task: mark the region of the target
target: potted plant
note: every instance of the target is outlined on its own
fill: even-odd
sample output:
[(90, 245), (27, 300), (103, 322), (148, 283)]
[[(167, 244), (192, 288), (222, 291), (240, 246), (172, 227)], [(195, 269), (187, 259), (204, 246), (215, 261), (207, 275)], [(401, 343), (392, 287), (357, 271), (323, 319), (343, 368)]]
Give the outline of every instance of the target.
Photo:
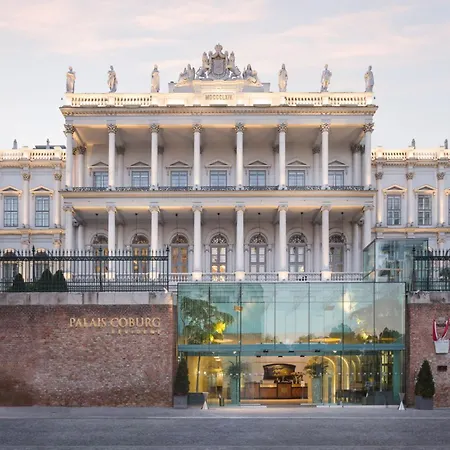
[(178, 364), (174, 385), (174, 399), (173, 404), (174, 408), (181, 409), (187, 408), (188, 402), (189, 385), (188, 372), (187, 362), (185, 358), (182, 358)]
[(328, 364), (316, 357), (307, 365), (306, 365), (304, 369), (307, 375), (311, 376), (312, 388), (312, 402), (315, 404), (322, 403), (322, 375), (326, 374), (328, 369)]
[(415, 386), (415, 403), (417, 409), (428, 410), (433, 410), (433, 399), (435, 392), (435, 385), (430, 365), (428, 360), (424, 360), (418, 374)]

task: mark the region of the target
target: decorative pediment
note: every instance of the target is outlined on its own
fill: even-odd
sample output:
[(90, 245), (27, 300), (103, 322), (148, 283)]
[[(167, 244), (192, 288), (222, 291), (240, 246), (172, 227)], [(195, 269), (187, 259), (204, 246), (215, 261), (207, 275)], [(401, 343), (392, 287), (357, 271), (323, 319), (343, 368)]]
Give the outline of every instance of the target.
[(32, 189), (31, 190), (32, 195), (53, 195), (54, 191), (42, 185)]
[(211, 168), (227, 168), (231, 167), (230, 164), (227, 163), (221, 160), (216, 160), (206, 165), (206, 167)]
[(187, 168), (191, 167), (190, 165), (185, 162), (179, 160), (169, 165), (169, 168), (173, 168), (175, 167), (179, 168), (184, 167), (182, 168)]
[(405, 194), (406, 190), (407, 189), (399, 185), (391, 185), (390, 187), (383, 189), (384, 196), (385, 195), (390, 195), (388, 194), (395, 195), (401, 195)]
[(307, 164), (300, 160), (297, 159), (290, 162), (287, 164), (287, 167), (296, 168), (309, 168), (310, 166), (311, 165)]
[(263, 167), (268, 168), (269, 166), (268, 164), (259, 160), (255, 160), (247, 164), (246, 167)]
[(92, 165), (91, 168), (107, 168), (108, 166), (109, 165), (101, 161), (99, 162), (98, 162)]
[(145, 167), (149, 168), (150, 166), (150, 165), (141, 161), (139, 161), (135, 163), (130, 166), (130, 168), (135, 168), (140, 167), (138, 168)]
[(19, 195), (19, 197), (22, 193), (22, 190), (20, 190), (12, 186), (7, 186), (5, 187), (0, 189), (0, 194), (6, 195), (5, 194), (15, 195)]
[(329, 162), (329, 167), (338, 168), (346, 168), (349, 166), (341, 161), (337, 160), (334, 160)]
[(414, 192), (418, 194), (435, 194), (436, 192), (436, 188), (430, 185), (426, 184), (415, 189)]

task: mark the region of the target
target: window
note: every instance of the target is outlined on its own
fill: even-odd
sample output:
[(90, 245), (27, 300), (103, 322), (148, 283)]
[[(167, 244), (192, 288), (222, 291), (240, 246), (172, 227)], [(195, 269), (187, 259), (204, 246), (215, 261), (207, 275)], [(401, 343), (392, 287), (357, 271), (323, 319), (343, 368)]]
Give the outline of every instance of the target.
[(147, 258), (149, 254), (149, 242), (147, 237), (141, 234), (136, 234), (132, 240), (132, 246), (133, 256), (138, 257), (133, 262), (133, 273), (146, 273), (149, 271)]
[(226, 187), (227, 185), (227, 174), (226, 170), (211, 170), (210, 173), (210, 186), (215, 187)]
[(182, 235), (178, 234), (171, 240), (171, 273), (188, 273), (188, 241), (186, 237)]
[(335, 272), (344, 272), (344, 253), (345, 239), (344, 235), (340, 234), (334, 234), (329, 238), (330, 248), (330, 256), (329, 261), (330, 271)]
[(227, 261), (228, 241), (226, 237), (221, 234), (217, 234), (212, 238), (210, 243), (211, 255), (211, 272), (213, 275), (213, 281), (218, 280), (216, 281), (222, 280), (222, 277), (214, 275), (227, 272)]
[(3, 255), (2, 262), (3, 269), (2, 274), (2, 281), (6, 281), (8, 284), (13, 282), (14, 278), (19, 272), (19, 265), (16, 253), (12, 250), (6, 250)]
[(18, 227), (18, 197), (14, 196), (8, 196), (4, 198), (4, 227)]
[(289, 245), (288, 243), (289, 251), (289, 272), (294, 273), (298, 273), (305, 272), (305, 265), (306, 243), (306, 237), (302, 234), (294, 234), (289, 240)]
[(421, 194), (423, 195), (418, 195), (418, 226), (425, 225), (432, 225), (432, 195), (425, 195)]
[(259, 273), (266, 272), (267, 248), (267, 240), (260, 232), (251, 238), (249, 243), (250, 257), (250, 273)]
[(35, 227), (50, 227), (50, 196), (35, 196)]
[[(99, 256), (104, 256), (108, 255), (108, 237), (102, 234), (96, 234), (92, 240), (92, 244), (94, 255)], [(108, 272), (107, 262), (100, 259), (96, 259), (95, 266), (95, 273), (104, 273)]]
[(175, 170), (171, 171), (171, 186), (174, 187), (187, 187), (188, 185), (188, 172), (183, 170)]
[(344, 186), (344, 171), (342, 170), (329, 170), (329, 186)]
[(149, 172), (147, 171), (132, 171), (131, 174), (131, 186), (134, 187), (149, 187)]
[(93, 173), (93, 186), (97, 188), (107, 188), (108, 186), (108, 172), (106, 171), (98, 171)]
[(387, 225), (401, 225), (401, 195), (387, 195)]
[(301, 170), (289, 170), (288, 173), (288, 186), (304, 186), (305, 184), (305, 171)]
[(250, 170), (249, 173), (249, 186), (256, 186), (254, 187), (262, 186), (266, 186), (266, 171), (264, 170)]

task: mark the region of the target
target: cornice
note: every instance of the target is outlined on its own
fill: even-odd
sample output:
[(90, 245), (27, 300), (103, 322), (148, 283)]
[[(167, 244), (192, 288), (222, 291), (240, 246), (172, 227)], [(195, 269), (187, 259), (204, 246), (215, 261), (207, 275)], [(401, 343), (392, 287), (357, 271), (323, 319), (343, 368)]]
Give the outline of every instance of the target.
[(44, 229), (22, 228), (9, 229), (0, 229), (0, 235), (21, 235), (25, 234), (32, 235), (60, 235), (65, 233), (65, 230), (61, 228), (48, 228)]
[(450, 233), (450, 227), (429, 227), (423, 226), (425, 227), (374, 227), (373, 230), (374, 232), (387, 233), (415, 234), (418, 233)]
[(329, 106), (320, 107), (300, 106), (229, 106), (225, 107), (203, 106), (169, 106), (161, 107), (157, 106), (135, 107), (92, 107), (90, 106), (82, 107), (61, 106), (60, 110), (64, 117), (73, 116), (124, 116), (147, 115), (178, 115), (182, 116), (187, 115), (215, 115), (224, 116), (233, 115), (237, 116), (244, 115), (276, 115), (293, 116), (312, 115), (322, 116), (326, 115), (335, 116), (359, 115), (372, 116), (376, 113), (378, 107), (374, 105), (366, 106), (339, 106), (335, 107)]

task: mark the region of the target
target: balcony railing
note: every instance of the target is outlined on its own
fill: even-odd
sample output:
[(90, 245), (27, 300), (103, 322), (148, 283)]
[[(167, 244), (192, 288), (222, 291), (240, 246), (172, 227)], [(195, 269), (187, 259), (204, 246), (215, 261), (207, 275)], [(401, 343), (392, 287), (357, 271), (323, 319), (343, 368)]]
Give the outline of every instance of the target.
[(427, 250), (425, 251), (413, 251), (413, 258), (412, 291), (450, 291), (450, 250)]
[(301, 273), (289, 273), (288, 276), (288, 281), (313, 282), (317, 282), (322, 281), (322, 274), (319, 272), (303, 272)]
[(363, 281), (364, 274), (361, 272), (332, 272), (331, 275), (331, 281), (344, 282), (356, 282)]

